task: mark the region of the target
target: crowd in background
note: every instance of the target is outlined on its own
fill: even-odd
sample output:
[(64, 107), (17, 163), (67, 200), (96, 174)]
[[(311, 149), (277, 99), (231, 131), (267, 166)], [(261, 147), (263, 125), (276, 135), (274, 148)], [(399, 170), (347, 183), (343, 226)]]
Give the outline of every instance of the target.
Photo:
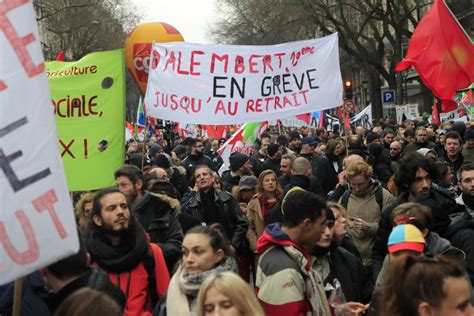
[[(446, 122), (440, 126), (411, 120), (397, 125), (387, 118), (368, 130), (360, 126), (350, 130), (311, 128), (267, 129), (255, 143), (250, 154), (235, 152), (229, 156), (229, 170), (221, 170), (224, 162), (218, 150), (230, 135), (221, 139), (171, 137), (165, 140), (155, 135), (146, 142), (127, 143), (125, 165), (115, 172), (116, 186), (93, 192), (76, 192), (74, 204), (81, 244), (80, 252), (27, 276), (23, 284), (22, 315), (365, 315), (474, 315), (472, 289), (474, 276), (474, 122)], [(11, 315), (13, 301), (13, 283), (0, 288), (0, 315)]]

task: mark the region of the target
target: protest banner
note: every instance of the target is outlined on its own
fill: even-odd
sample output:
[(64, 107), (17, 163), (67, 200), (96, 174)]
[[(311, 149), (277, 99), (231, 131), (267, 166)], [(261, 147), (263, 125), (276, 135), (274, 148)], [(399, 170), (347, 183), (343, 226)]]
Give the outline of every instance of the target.
[[(349, 119), (349, 121), (351, 128), (356, 128), (357, 126), (361, 126), (368, 130), (372, 128), (372, 106), (370, 103), (365, 109), (353, 117)], [(330, 115), (326, 112), (324, 120), (326, 130), (333, 130), (334, 126), (339, 125), (337, 126), (341, 127), (341, 123), (339, 119)]]
[(337, 33), (318, 39), (267, 46), (209, 45), (176, 42), (154, 44), (150, 58), (149, 78), (145, 100), (147, 115), (175, 122), (217, 125), (237, 124), (283, 118), (338, 106), (342, 104), (342, 82), (339, 63), (338, 38)]
[(59, 154), (54, 119), (51, 109), (51, 100), (32, 2), (25, 0), (21, 1), (5, 0), (0, 3), (0, 20), (2, 56), (0, 60), (0, 97), (2, 101), (0, 109), (0, 201), (0, 286), (78, 251), (79, 246), (75, 219)]
[(458, 109), (445, 113), (440, 113), (439, 115), (441, 122), (454, 121), (460, 121), (467, 122), (468, 118), (465, 114), (460, 113), (460, 109)]
[(234, 152), (240, 152), (245, 154), (250, 155), (252, 147), (258, 137), (264, 132), (268, 125), (268, 122), (257, 122), (253, 123), (247, 123), (243, 125), (218, 149), (218, 152), (221, 156), (224, 162), (218, 172), (221, 176), (224, 171), (229, 170), (229, 159), (230, 155)]
[[(281, 125), (288, 128), (289, 127), (300, 127), (311, 126), (312, 123), (313, 113), (309, 112), (311, 113), (307, 113), (293, 116), (286, 118), (279, 119)], [(267, 123), (272, 126), (276, 126), (278, 122), (278, 120), (271, 120)]]
[(48, 77), (51, 89), (53, 110), (55, 114), (62, 157), (70, 191), (90, 190), (103, 188), (114, 184), (114, 172), (123, 165), (124, 157), (125, 96), (125, 72), (123, 54), (123, 50), (115, 50), (89, 54), (76, 62), (50, 62), (46, 63)]

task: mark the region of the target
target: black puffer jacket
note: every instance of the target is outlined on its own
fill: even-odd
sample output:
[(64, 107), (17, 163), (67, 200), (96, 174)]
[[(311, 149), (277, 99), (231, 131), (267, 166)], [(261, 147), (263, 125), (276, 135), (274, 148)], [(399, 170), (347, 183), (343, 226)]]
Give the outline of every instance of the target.
[[(225, 220), (222, 224), (233, 246), (238, 250), (242, 250), (249, 246), (248, 245), (246, 235), (248, 227), (248, 221), (241, 211), (238, 203), (229, 193), (222, 191), (214, 190), (214, 200)], [(204, 211), (201, 200), (201, 194), (195, 194), (184, 202), (181, 209), (182, 213), (192, 216), (200, 222), (204, 222)]]
[(203, 154), (197, 155), (192, 155), (190, 154), (183, 160), (181, 164), (186, 170), (188, 179), (190, 179), (194, 176), (194, 172), (197, 166), (202, 165), (206, 165), (212, 170), (214, 170), (214, 164), (212, 159), (208, 156)]
[(139, 221), (150, 237), (150, 241), (158, 245), (161, 249), (169, 270), (172, 271), (171, 269), (181, 256), (181, 246), (183, 238), (183, 234), (181, 226), (175, 216), (179, 207), (179, 201), (159, 194), (152, 193), (145, 191), (143, 198), (133, 209)]
[[(323, 196), (327, 195), (329, 192), (335, 188), (338, 182), (338, 178), (337, 177), (339, 172), (342, 171), (342, 166), (341, 159), (333, 155), (328, 154), (321, 159), (320, 158), (313, 167), (313, 174), (318, 180), (321, 185), (323, 192)], [(335, 168), (335, 163), (337, 166), (337, 171)]]

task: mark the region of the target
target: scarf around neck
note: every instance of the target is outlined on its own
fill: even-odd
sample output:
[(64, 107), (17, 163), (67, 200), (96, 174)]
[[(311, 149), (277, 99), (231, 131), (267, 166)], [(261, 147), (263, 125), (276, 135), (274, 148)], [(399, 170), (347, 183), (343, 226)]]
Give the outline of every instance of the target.
[(123, 237), (120, 245), (114, 246), (106, 236), (101, 228), (93, 224), (91, 225), (87, 240), (87, 249), (91, 255), (92, 261), (97, 263), (102, 268), (108, 272), (118, 273), (131, 270), (141, 263), (146, 255), (148, 250), (148, 244), (145, 232), (139, 223), (135, 216), (130, 216), (129, 231)]
[(200, 286), (206, 278), (215, 273), (229, 271), (237, 273), (237, 266), (236, 261), (232, 258), (228, 256), (221, 264), (210, 270), (199, 273), (195, 275), (189, 275), (181, 263), (176, 272), (173, 276), (170, 283), (166, 299), (166, 307), (168, 315), (183, 315), (181, 316), (196, 315), (196, 310), (195, 303)]

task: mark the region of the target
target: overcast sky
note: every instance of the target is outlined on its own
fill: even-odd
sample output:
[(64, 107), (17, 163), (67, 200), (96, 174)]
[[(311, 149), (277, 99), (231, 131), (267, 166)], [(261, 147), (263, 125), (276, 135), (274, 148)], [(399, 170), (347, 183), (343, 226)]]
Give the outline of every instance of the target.
[(132, 0), (143, 14), (141, 22), (165, 22), (175, 27), (183, 36), (186, 42), (205, 43), (212, 43), (211, 38), (208, 38), (206, 34), (209, 25), (216, 13), (214, 6), (214, 0)]

